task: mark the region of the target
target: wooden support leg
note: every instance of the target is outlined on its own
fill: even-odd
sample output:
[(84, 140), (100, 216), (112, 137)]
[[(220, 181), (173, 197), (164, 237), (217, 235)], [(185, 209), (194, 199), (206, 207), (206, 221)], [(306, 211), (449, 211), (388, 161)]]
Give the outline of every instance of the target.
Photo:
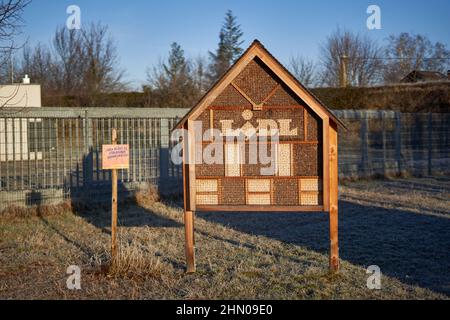
[(196, 271), (195, 259), (194, 238), (194, 213), (191, 211), (185, 211), (184, 215), (185, 229), (185, 250), (187, 265), (187, 273), (195, 273)]
[(330, 218), (329, 216), (330, 222), (330, 272), (338, 272), (340, 267), (339, 253), (338, 234), (338, 208), (336, 205), (332, 205), (330, 209)]
[(338, 234), (338, 162), (338, 150), (337, 129), (336, 124), (330, 125), (330, 134), (329, 138), (330, 146), (330, 182), (329, 205), (330, 211), (329, 216), (330, 226), (330, 268), (331, 272), (338, 272), (340, 267), (339, 253)]

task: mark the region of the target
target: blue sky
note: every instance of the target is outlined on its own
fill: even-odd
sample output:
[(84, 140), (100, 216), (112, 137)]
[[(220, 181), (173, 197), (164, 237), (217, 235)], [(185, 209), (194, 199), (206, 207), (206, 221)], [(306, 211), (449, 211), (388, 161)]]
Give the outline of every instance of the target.
[[(238, 18), (244, 32), (245, 47), (249, 45), (256, 37), (285, 65), (291, 56), (299, 54), (313, 59), (317, 58), (319, 46), (329, 34), (333, 32), (337, 26), (362, 34), (368, 34), (371, 38), (383, 41), (391, 34), (406, 32), (426, 34), (432, 41), (442, 41), (450, 48), (450, 1), (446, 0), (409, 1), (405, 0), (319, 0), (311, 1), (289, 0), (236, 0), (228, 1), (206, 0), (130, 0), (126, 1), (112, 0), (33, 0), (32, 4), (26, 9), (24, 17), (26, 22), (23, 35), (33, 44), (40, 42), (49, 44), (57, 25), (65, 25), (67, 17), (66, 8), (70, 5), (78, 5), (81, 9), (82, 25), (96, 20), (108, 25), (118, 47), (121, 67), (126, 70), (126, 79), (137, 87), (146, 80), (146, 68), (157, 63), (159, 59), (167, 56), (170, 43), (176, 41), (180, 43), (188, 56), (206, 55), (209, 50), (214, 50), (218, 41), (218, 35), (226, 10), (231, 9)], [(372, 4), (378, 5), (381, 9), (382, 19), (382, 29), (369, 31), (366, 26), (367, 7)]]

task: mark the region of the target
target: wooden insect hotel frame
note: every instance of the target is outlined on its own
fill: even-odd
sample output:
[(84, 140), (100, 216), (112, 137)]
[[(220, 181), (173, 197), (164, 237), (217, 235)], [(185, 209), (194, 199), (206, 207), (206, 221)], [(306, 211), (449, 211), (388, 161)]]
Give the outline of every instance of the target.
[[(265, 49), (259, 41), (255, 40), (245, 53), (178, 124), (175, 129), (183, 129), (183, 166), (184, 212), (187, 272), (195, 272), (194, 231), (194, 214), (201, 211), (236, 212), (329, 212), (330, 232), (330, 269), (336, 272), (339, 268), (338, 230), (338, 126), (345, 127), (324, 104), (300, 83)], [(216, 142), (213, 136), (214, 129), (225, 139), (219, 147), (222, 163), (207, 164), (202, 160), (203, 151)], [(276, 135), (276, 148), (265, 148), (268, 157), (273, 160), (267, 164), (249, 161), (250, 156), (261, 146), (271, 144)], [(244, 136), (242, 145), (233, 140), (237, 135)], [(257, 136), (267, 138), (256, 140), (248, 138)]]

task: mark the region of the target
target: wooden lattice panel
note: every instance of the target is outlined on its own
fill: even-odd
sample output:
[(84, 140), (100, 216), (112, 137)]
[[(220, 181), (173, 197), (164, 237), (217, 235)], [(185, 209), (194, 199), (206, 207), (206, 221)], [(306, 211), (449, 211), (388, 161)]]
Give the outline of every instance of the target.
[(225, 175), (229, 177), (236, 177), (241, 176), (241, 169), (240, 148), (239, 144), (228, 144), (226, 145), (225, 146)]
[(300, 198), (302, 207), (303, 206), (314, 206), (319, 205), (320, 202), (319, 197), (319, 193), (317, 192), (300, 192)]
[(253, 179), (247, 181), (247, 188), (248, 192), (253, 193), (270, 193), (271, 191), (271, 180), (269, 179)]
[(300, 190), (308, 192), (308, 191), (313, 192), (317, 192), (321, 190), (322, 189), (322, 185), (321, 180), (317, 179), (301, 179), (300, 182)]
[(216, 180), (205, 180), (201, 179), (203, 180), (198, 180), (196, 181), (196, 185), (197, 193), (217, 193), (218, 191), (218, 181)]
[(248, 194), (247, 199), (248, 197), (248, 204), (251, 205), (271, 205), (271, 197), (270, 193), (268, 194)]
[(219, 204), (218, 195), (216, 194), (209, 194), (207, 195), (197, 195), (196, 198), (196, 203), (199, 205), (217, 205)]
[(278, 161), (277, 165), (278, 167), (278, 175), (282, 177), (287, 177), (292, 175), (292, 145), (288, 144), (281, 144), (279, 145), (278, 146)]

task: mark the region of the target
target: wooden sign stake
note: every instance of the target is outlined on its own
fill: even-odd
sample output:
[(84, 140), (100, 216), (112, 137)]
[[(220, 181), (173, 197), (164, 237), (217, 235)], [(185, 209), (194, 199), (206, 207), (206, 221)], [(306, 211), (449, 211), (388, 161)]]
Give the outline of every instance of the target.
[[(112, 169), (112, 215), (111, 238), (111, 249), (112, 261), (114, 262), (117, 256), (117, 233), (118, 211), (118, 175), (117, 169)], [(112, 133), (112, 144), (115, 145), (117, 144), (117, 130), (113, 128)]]

